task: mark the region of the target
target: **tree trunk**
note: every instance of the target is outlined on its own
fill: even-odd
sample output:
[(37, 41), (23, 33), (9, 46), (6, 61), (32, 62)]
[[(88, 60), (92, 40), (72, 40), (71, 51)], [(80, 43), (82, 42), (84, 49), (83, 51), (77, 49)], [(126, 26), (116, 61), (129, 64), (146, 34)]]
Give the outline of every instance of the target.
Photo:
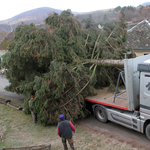
[(115, 60), (107, 59), (103, 60), (89, 59), (84, 59), (84, 62), (95, 64), (99, 65), (112, 66), (118, 66), (123, 67), (124, 65), (124, 60)]

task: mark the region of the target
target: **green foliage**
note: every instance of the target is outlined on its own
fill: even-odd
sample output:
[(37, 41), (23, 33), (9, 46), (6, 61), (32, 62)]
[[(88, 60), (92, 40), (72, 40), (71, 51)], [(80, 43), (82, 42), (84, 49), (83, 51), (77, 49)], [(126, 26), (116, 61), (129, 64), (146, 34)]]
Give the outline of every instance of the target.
[(121, 10), (121, 6), (117, 6), (114, 10), (117, 12)]
[[(108, 21), (103, 24), (103, 29), (98, 29), (98, 27), (86, 29), (88, 30), (86, 31), (89, 35), (88, 42), (86, 45), (86, 46), (89, 50), (90, 56), (92, 55), (91, 59), (92, 58), (97, 59), (99, 58), (104, 59), (123, 59), (124, 57), (123, 53), (127, 51), (126, 50), (123, 45), (123, 41), (124, 43), (127, 37), (126, 26), (124, 21), (123, 19), (119, 21), (121, 22), (113, 21)], [(93, 34), (90, 33), (92, 32)]]
[(125, 21), (125, 17), (124, 12), (121, 12), (121, 16), (119, 20), (119, 27), (120, 27), (118, 31), (119, 31), (120, 36), (122, 40), (122, 42), (125, 42), (127, 39), (127, 30), (126, 32), (127, 26)]
[(103, 18), (104, 23), (105, 22), (108, 21), (108, 18), (106, 14), (105, 14)]
[(9, 45), (9, 52), (4, 57), (3, 66), (8, 69), (6, 76), (9, 80), (10, 84), (6, 89), (15, 92), (23, 94), (26, 98), (24, 102), (25, 113), (29, 114), (29, 108), (28, 103), (31, 95), (34, 95), (33, 105), (34, 107), (34, 112), (38, 114), (38, 119), (43, 125), (52, 124), (57, 124), (59, 114), (65, 114), (66, 118), (73, 121), (80, 117), (84, 117), (87, 113), (84, 107), (84, 98), (88, 95), (94, 94), (93, 83), (98, 87), (97, 80), (103, 86), (114, 86), (116, 79), (116, 75), (117, 69), (101, 66), (86, 64), (84, 63), (84, 59), (123, 59), (124, 55), (122, 53), (126, 51), (123, 46), (124, 38), (126, 34), (125, 30), (124, 19), (120, 19), (120, 22), (114, 21), (106, 21), (103, 25), (102, 23), (103, 28), (99, 29), (97, 24), (94, 21), (90, 15), (87, 20), (83, 20), (82, 25), (69, 10), (63, 12), (59, 15), (55, 13), (46, 18), (45, 23), (49, 25), (49, 30), (37, 28), (34, 24), (18, 26), (15, 31), (15, 41)]
[(88, 53), (87, 57), (90, 58), (91, 58), (91, 55), (93, 51), (95, 44), (95, 43), (97, 39), (99, 34), (100, 34), (100, 30), (98, 29), (98, 25), (96, 24), (91, 16), (90, 15), (87, 19), (83, 19), (82, 22), (84, 25), (86, 30), (85, 31), (86, 35), (85, 37), (86, 41), (85, 42), (85, 46), (88, 52)]
[[(91, 17), (90, 17), (86, 20), (82, 21), (84, 22), (86, 27), (87, 23), (89, 28), (86, 28), (87, 37), (89, 37), (86, 40), (86, 49), (87, 47), (89, 53), (88, 58), (95, 59), (122, 59), (124, 58), (124, 54), (122, 54), (127, 52), (127, 51), (123, 45), (123, 42), (125, 42), (127, 38), (126, 26), (125, 21), (123, 13), (122, 16), (118, 22), (114, 20), (112, 21), (106, 21), (100, 24), (102, 28), (100, 30), (98, 27)], [(117, 69), (113, 68), (100, 66), (94, 65), (93, 64), (91, 68), (94, 72), (94, 68), (96, 68), (95, 71), (96, 69), (95, 73), (96, 81), (94, 86), (97, 88), (101, 87), (108, 86), (114, 87), (116, 83), (117, 79), (118, 73)]]
[(132, 6), (125, 6), (121, 8), (121, 11), (129, 10), (134, 11), (136, 10), (136, 8)]
[[(51, 16), (50, 16), (45, 20), (46, 24), (50, 25), (50, 27), (53, 31), (53, 34), (55, 42), (57, 45), (57, 51), (56, 55), (58, 55), (57, 57), (60, 57), (56, 60), (61, 61), (68, 63), (75, 63), (81, 60), (77, 57), (83, 58), (81, 59), (85, 58), (87, 53), (85, 48), (84, 45), (84, 33), (82, 29), (81, 30), (81, 25), (76, 19), (70, 11), (71, 10), (66, 10), (68, 11), (64, 11), (59, 15), (55, 13)], [(59, 55), (58, 54), (59, 52)]]
[(87, 29), (95, 27), (96, 24), (95, 23), (91, 15), (88, 15), (90, 16), (86, 19), (84, 19), (80, 22), (85, 23), (85, 28)]
[(28, 84), (33, 81), (35, 75), (42, 75), (42, 73), (46, 72), (47, 68), (50, 64), (51, 56), (51, 52), (49, 46), (47, 46), (51, 44), (51, 38), (49, 34), (45, 30), (36, 28), (33, 24), (29, 25), (20, 26), (16, 29), (15, 34), (15, 39), (18, 42), (14, 42), (10, 44), (9, 51), (4, 57), (3, 66), (9, 70), (7, 74), (7, 77), (11, 83), (10, 86), (6, 88), (14, 92), (21, 93), (23, 94), (30, 89), (30, 92), (32, 92), (32, 89)]
[(84, 99), (88, 94), (93, 93), (92, 86), (88, 83), (90, 83), (90, 76), (92, 72), (82, 64), (82, 59), (86, 58), (87, 53), (84, 44), (84, 38), (85, 34), (81, 28), (81, 25), (74, 17), (69, 10), (61, 13), (61, 15), (54, 14), (46, 19), (46, 23), (49, 24), (53, 32), (49, 32), (48, 30), (37, 28), (34, 24), (26, 25), (22, 25), (17, 27), (15, 31), (15, 38), (16, 42), (13, 42), (9, 47), (9, 53), (6, 54), (3, 62), (3, 66), (8, 69), (7, 76), (11, 84), (6, 88), (7, 90), (23, 94), (26, 98), (24, 103), (25, 113), (28, 114), (29, 110), (28, 102), (31, 94), (35, 96), (33, 103), (34, 107), (34, 112), (38, 114), (38, 120), (44, 125), (57, 123), (59, 114), (64, 113), (67, 119), (74, 120), (80, 117), (85, 116), (87, 111), (84, 111)]
[[(35, 95), (35, 99), (36, 103), (35, 104), (35, 108), (38, 113), (39, 119), (42, 123), (47, 124), (56, 124), (58, 116), (62, 113), (66, 115), (66, 117), (72, 120), (85, 115), (85, 113), (82, 108), (83, 108), (84, 102), (84, 96), (88, 95), (89, 89), (88, 91), (89, 86), (88, 86), (82, 91), (81, 91), (84, 86), (88, 82), (89, 78), (87, 75), (88, 70), (84, 70), (87, 69), (83, 66), (78, 66), (81, 68), (73, 69), (71, 68), (73, 67), (64, 63), (58, 62), (54, 60), (55, 61), (51, 62), (50, 69), (51, 71), (45, 74), (43, 78), (39, 77), (36, 76), (34, 82), (34, 87), (33, 87), (36, 92)], [(82, 92), (78, 94), (79, 90), (80, 91)]]

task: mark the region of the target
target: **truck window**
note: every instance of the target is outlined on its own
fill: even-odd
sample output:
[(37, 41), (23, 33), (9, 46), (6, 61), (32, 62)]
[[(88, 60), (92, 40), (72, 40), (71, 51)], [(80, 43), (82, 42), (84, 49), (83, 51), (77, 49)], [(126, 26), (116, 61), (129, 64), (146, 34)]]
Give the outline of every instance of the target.
[(144, 93), (148, 96), (149, 95), (150, 97), (150, 75), (145, 75), (144, 84), (145, 84), (144, 89)]

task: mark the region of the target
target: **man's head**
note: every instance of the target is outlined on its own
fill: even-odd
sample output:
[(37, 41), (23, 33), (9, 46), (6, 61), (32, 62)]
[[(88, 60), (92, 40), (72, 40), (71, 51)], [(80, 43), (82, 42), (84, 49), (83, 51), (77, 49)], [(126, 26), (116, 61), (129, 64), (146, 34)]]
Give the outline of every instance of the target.
[(61, 121), (65, 119), (65, 117), (62, 113), (60, 116), (59, 114), (59, 118)]
[(32, 94), (30, 98), (32, 101), (34, 98), (34, 96)]

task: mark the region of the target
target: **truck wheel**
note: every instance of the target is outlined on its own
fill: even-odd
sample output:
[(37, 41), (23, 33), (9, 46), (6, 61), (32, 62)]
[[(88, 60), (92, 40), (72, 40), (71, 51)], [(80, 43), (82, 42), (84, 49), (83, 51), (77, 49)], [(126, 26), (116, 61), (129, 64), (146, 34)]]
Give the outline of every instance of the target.
[(146, 127), (146, 130), (145, 130), (147, 138), (150, 140), (150, 125), (149, 123)]
[(106, 123), (108, 119), (107, 120), (107, 115), (106, 110), (102, 107), (98, 106), (100, 107), (96, 107), (95, 114), (97, 118), (100, 122)]

